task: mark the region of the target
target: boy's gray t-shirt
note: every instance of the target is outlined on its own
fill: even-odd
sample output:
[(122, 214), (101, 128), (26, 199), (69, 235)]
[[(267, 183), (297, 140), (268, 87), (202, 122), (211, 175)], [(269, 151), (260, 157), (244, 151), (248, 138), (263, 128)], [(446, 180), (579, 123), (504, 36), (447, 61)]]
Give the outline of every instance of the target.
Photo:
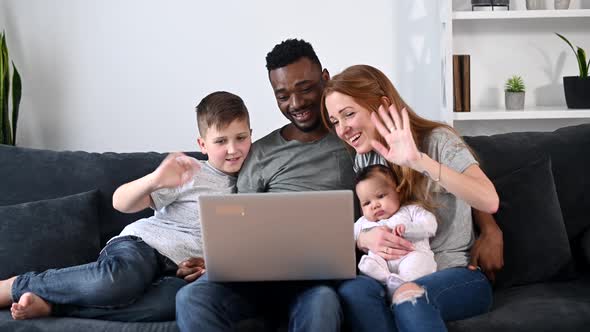
[(343, 142), (331, 133), (316, 141), (306, 143), (295, 140), (287, 141), (280, 134), (281, 129), (277, 129), (254, 143), (251, 148), (249, 155), (238, 176), (237, 189), (238, 193), (257, 192), (282, 192), (332, 190), (353, 189), (354, 174), (353, 169), (353, 156), (345, 147)]
[[(438, 223), (438, 229), (430, 244), (436, 259), (438, 270), (454, 267), (463, 267), (468, 265), (470, 249), (475, 239), (472, 219), (471, 208), (464, 200), (458, 199), (455, 195), (448, 192), (441, 186), (430, 180), (430, 189), (433, 193), (435, 203), (439, 205), (434, 212)], [(470, 166), (478, 163), (461, 138), (449, 130), (443, 127), (434, 129), (425, 141), (424, 152), (431, 158), (460, 173), (464, 171)], [(355, 172), (367, 166), (375, 164), (387, 165), (386, 160), (375, 152), (370, 152), (366, 154), (357, 155), (355, 161)]]
[(204, 194), (227, 194), (235, 192), (236, 177), (230, 176), (214, 168), (207, 161), (197, 160), (201, 166), (200, 171), (195, 172), (192, 180), (177, 188), (163, 188), (150, 194), (155, 206), (154, 216), (136, 221), (125, 227), (118, 237), (128, 235), (140, 237), (149, 245), (160, 253), (173, 261), (177, 264), (191, 257), (203, 257), (201, 227), (199, 216), (199, 197)]

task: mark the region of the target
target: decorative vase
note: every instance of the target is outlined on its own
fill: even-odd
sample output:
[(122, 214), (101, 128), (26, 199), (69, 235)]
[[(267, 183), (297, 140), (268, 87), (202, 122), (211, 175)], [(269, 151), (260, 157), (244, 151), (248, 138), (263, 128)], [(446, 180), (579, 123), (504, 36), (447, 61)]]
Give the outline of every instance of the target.
[(545, 9), (545, 0), (526, 0), (526, 6), (527, 10), (540, 10)]
[(590, 77), (584, 78), (577, 76), (569, 76), (567, 77), (563, 77), (565, 97), (568, 108), (575, 109), (590, 109)]
[(570, 4), (570, 0), (554, 0), (554, 8), (559, 10), (568, 9)]
[(523, 110), (524, 106), (525, 92), (511, 92), (505, 91), (505, 106), (507, 110)]

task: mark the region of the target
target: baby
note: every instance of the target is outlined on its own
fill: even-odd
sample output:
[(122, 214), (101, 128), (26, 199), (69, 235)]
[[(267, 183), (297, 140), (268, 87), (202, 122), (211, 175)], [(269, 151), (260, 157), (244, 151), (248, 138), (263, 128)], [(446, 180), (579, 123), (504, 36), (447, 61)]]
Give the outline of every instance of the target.
[(358, 219), (354, 226), (355, 241), (362, 230), (378, 226), (386, 226), (392, 229), (393, 233), (408, 240), (414, 244), (415, 250), (398, 259), (386, 261), (376, 253), (370, 252), (362, 257), (358, 266), (361, 273), (376, 279), (387, 287), (389, 299), (400, 285), (436, 271), (436, 264), (433, 253), (430, 248), (429, 240), (435, 233), (437, 228), (436, 217), (420, 205), (412, 204), (401, 206), (399, 196), (396, 190), (396, 184), (395, 177), (390, 168), (382, 165), (372, 165), (361, 170), (357, 175), (355, 189), (361, 205), (363, 216)]

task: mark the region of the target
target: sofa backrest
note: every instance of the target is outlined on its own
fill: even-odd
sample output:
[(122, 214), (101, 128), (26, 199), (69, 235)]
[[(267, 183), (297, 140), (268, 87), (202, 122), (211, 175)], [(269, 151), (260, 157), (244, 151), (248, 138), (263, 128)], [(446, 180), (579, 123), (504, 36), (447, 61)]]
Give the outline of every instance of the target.
[(579, 248), (579, 241), (584, 232), (590, 230), (590, 123), (576, 126), (565, 127), (552, 132), (528, 132), (512, 133), (488, 136), (464, 137), (467, 143), (474, 149), (480, 160), (482, 168), (493, 181), (513, 170), (523, 167), (528, 163), (544, 156), (549, 156), (551, 160), (551, 168), (565, 226), (574, 257), (581, 265), (588, 265), (576, 254), (582, 252)]
[[(105, 244), (111, 237), (117, 234), (128, 224), (138, 219), (153, 214), (149, 209), (133, 214), (125, 214), (112, 209), (112, 195), (115, 189), (122, 184), (143, 176), (154, 170), (167, 154), (153, 152), (137, 153), (92, 153), (77, 151), (54, 151), (24, 148), (0, 145), (0, 174), (2, 174), (2, 182), (0, 186), (0, 206), (16, 204), (40, 200), (56, 198), (79, 193), (95, 189), (99, 190), (99, 203), (100, 235), (101, 245)], [(205, 156), (199, 153), (189, 153), (195, 157), (205, 160)]]

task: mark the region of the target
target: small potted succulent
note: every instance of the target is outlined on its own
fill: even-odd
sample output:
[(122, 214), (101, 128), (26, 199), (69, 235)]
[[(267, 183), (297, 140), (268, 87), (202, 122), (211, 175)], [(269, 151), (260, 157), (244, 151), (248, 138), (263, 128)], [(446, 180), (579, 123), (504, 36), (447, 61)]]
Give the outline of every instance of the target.
[(589, 74), (590, 60), (587, 63), (585, 50), (576, 45), (577, 51), (574, 47), (563, 35), (557, 33), (555, 34), (568, 44), (574, 53), (578, 62), (579, 72), (579, 76), (564, 76), (563, 78), (565, 98), (568, 108), (575, 109), (585, 109), (590, 108), (590, 79)]
[(525, 88), (524, 82), (521, 76), (514, 75), (507, 80), (505, 84), (505, 105), (507, 110), (524, 110)]

